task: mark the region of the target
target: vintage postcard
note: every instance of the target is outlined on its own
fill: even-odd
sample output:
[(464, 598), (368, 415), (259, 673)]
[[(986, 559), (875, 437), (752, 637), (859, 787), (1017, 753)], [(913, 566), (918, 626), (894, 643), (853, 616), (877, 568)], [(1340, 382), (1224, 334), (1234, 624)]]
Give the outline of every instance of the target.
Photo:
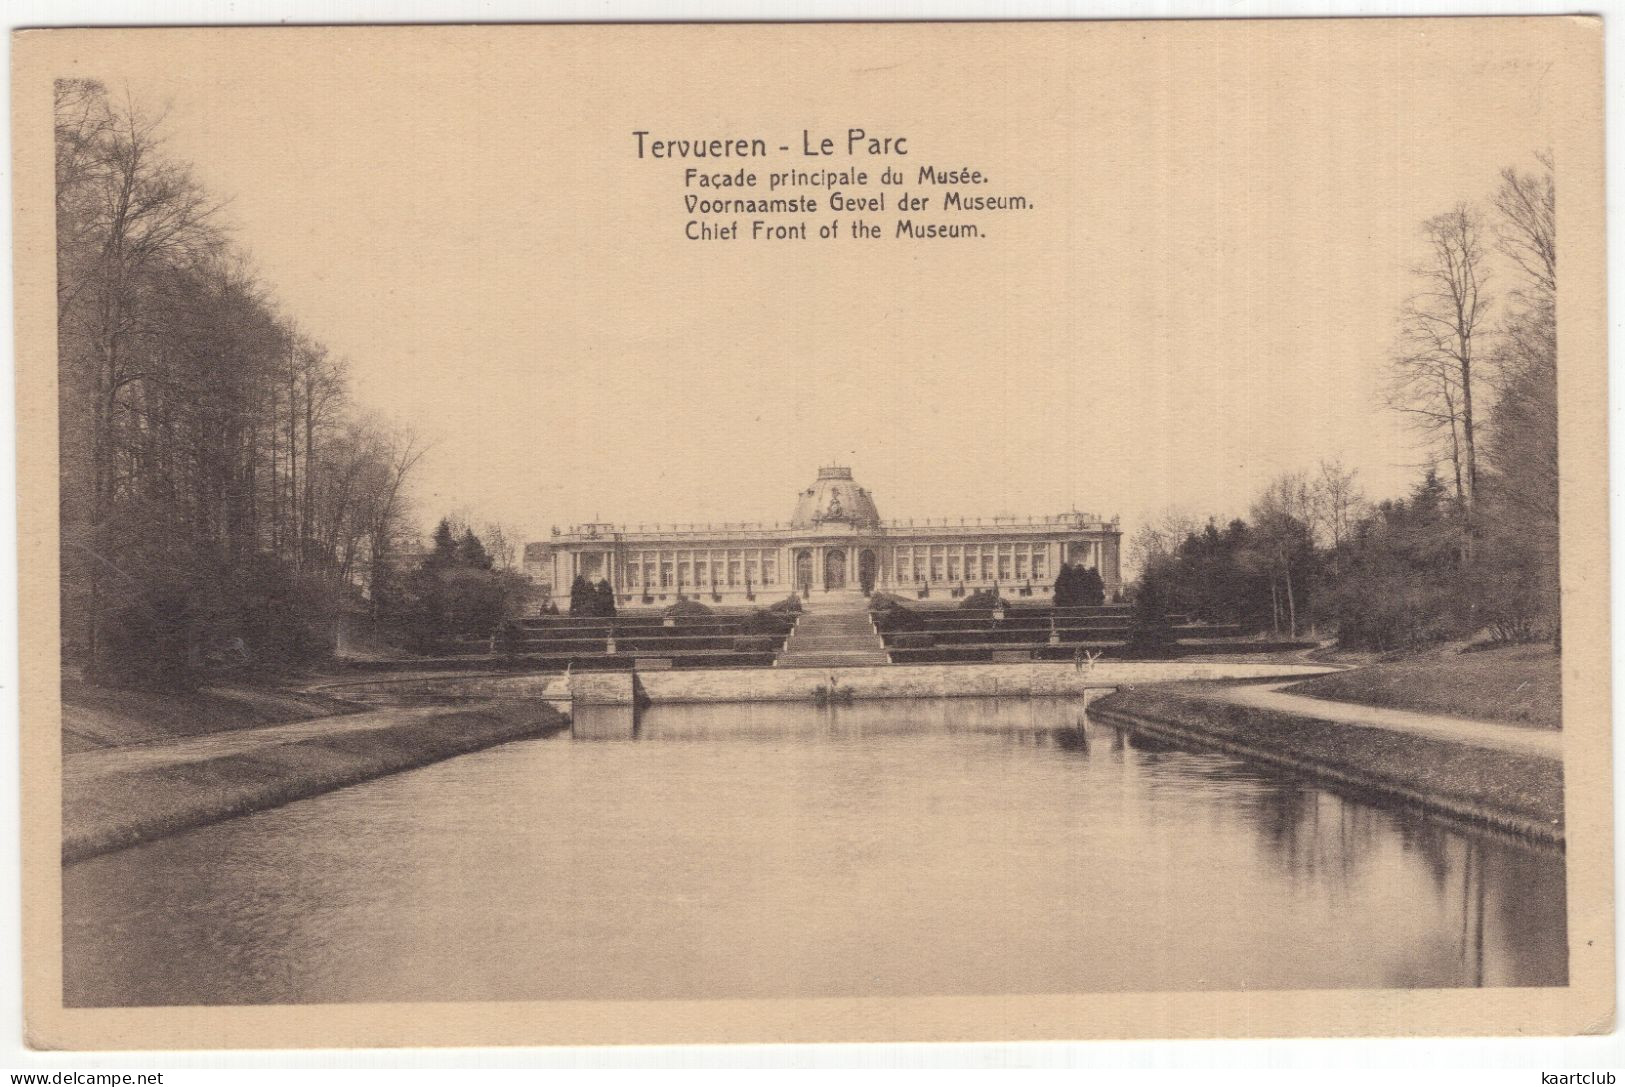
[(1583, 17), (1291, 21), (586, 25), (26, 30), (12, 39), (21, 522), (26, 1033), (31, 1046), (70, 1049), (1581, 1033), (1611, 1030), (1614, 1012), (1601, 22)]

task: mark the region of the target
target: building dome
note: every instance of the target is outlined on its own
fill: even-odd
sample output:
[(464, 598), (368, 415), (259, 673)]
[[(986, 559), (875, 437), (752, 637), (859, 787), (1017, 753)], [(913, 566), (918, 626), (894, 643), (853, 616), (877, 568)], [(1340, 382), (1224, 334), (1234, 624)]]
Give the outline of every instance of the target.
[(797, 528), (810, 528), (824, 524), (835, 523), (867, 528), (878, 527), (880, 517), (869, 491), (854, 482), (850, 467), (820, 467), (816, 482), (798, 495), (792, 525)]

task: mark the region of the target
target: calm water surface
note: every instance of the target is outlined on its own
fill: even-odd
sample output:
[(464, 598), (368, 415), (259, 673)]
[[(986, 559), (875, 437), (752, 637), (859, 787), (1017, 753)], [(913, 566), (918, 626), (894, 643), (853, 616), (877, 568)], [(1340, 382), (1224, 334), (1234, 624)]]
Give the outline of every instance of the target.
[(1085, 718), (1076, 700), (957, 700), (865, 703), (824, 709), (803, 705), (662, 706), (645, 714), (634, 738), (624, 719), (578, 720), (578, 734), (507, 745), (66, 867), (64, 874), (66, 1000), (76, 1006), (378, 1001), (936, 995), (1150, 990), (1564, 985), (1567, 965), (1563, 856), (1453, 830), (1361, 803), (1221, 755), (1143, 746)]

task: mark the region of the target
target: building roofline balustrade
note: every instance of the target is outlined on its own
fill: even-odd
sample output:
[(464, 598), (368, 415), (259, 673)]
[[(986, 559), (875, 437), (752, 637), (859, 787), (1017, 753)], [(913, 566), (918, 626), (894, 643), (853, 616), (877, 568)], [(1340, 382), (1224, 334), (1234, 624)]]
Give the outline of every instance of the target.
[(915, 518), (881, 521), (869, 524), (827, 520), (801, 526), (790, 522), (744, 522), (608, 524), (598, 523), (571, 525), (553, 530), (552, 539), (562, 541), (681, 538), (686, 537), (727, 538), (733, 536), (756, 536), (766, 533), (786, 535), (821, 535), (831, 526), (845, 527), (850, 535), (889, 536), (905, 530), (913, 534), (923, 529), (1006, 531), (1013, 529), (1114, 529), (1118, 523), (1116, 519), (1108, 520), (1093, 514), (1068, 514), (1040, 517), (1003, 516), (976, 518)]

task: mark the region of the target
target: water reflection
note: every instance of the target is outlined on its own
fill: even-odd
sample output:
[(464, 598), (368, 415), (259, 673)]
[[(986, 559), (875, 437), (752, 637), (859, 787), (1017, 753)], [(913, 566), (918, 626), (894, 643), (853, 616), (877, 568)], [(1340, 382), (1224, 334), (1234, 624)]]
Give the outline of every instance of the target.
[(630, 705), (578, 705), (573, 707), (570, 730), (573, 739), (581, 741), (598, 742), (631, 741), (639, 738), (637, 709)]
[(65, 868), (65, 986), (73, 1005), (412, 1000), (603, 999), (1564, 984), (1567, 961), (1562, 857), (1389, 812), (1225, 756), (1141, 743), (1088, 721), (1075, 701), (961, 699), (812, 705), (657, 706), (642, 715), (580, 713), (570, 736), (505, 746)]
[(1015, 698), (881, 699), (819, 706), (802, 703), (664, 704), (643, 711), (634, 729), (620, 716), (615, 726), (606, 726), (604, 710), (622, 708), (588, 707), (594, 715), (585, 738), (595, 738), (608, 727), (615, 727), (619, 736), (647, 742), (714, 742), (720, 740), (766, 740), (776, 742), (849, 742), (885, 737), (933, 734), (990, 734), (1009, 742), (1087, 751), (1088, 720), (1083, 699), (1059, 704), (1053, 699)]

